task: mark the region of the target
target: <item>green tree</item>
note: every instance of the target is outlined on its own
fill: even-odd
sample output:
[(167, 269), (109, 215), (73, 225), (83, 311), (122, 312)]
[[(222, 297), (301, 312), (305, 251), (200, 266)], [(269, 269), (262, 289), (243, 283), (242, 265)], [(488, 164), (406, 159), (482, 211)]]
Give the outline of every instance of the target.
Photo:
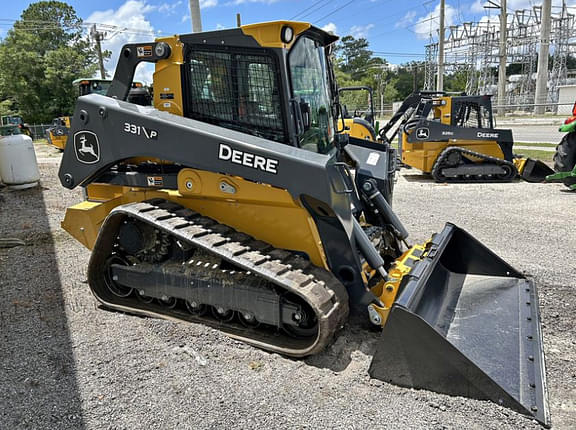
[(81, 25), (82, 21), (71, 6), (63, 2), (53, 1), (40, 1), (30, 5), (21, 15), (0, 45), (0, 93), (3, 97), (13, 100), (19, 112), (27, 122), (48, 122), (55, 117), (72, 113), (77, 94), (72, 85), (73, 80), (83, 76), (92, 76), (97, 68), (95, 51), (83, 34)]
[(351, 79), (357, 81), (364, 79), (370, 75), (370, 69), (378, 67), (385, 64), (384, 60), (376, 57), (372, 57), (373, 52), (368, 49), (369, 43), (365, 38), (356, 39), (350, 35), (342, 38), (336, 49), (336, 53), (339, 60), (339, 66), (342, 71), (350, 75)]
[(452, 92), (466, 92), (467, 74), (465, 71), (459, 71), (454, 73), (446, 75), (445, 78), (445, 83), (444, 85), (445, 91)]

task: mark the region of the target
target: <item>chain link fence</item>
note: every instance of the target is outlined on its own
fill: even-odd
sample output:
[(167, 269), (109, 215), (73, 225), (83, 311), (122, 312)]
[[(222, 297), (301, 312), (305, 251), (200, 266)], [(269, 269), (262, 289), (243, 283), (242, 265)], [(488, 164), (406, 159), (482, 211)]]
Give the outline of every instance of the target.
[(27, 124), (27, 125), (30, 130), (32, 135), (32, 139), (35, 141), (39, 140), (47, 138), (46, 137), (46, 130), (53, 125), (49, 124)]

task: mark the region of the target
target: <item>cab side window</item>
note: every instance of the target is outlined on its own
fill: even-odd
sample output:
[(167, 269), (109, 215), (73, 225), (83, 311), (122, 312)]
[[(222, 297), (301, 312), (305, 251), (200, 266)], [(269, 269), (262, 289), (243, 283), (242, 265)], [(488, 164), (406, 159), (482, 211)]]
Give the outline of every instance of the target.
[(188, 51), (186, 69), (188, 74), (187, 117), (277, 141), (284, 142), (285, 138), (277, 68), (273, 58), (267, 55), (227, 52), (202, 51), (202, 49)]

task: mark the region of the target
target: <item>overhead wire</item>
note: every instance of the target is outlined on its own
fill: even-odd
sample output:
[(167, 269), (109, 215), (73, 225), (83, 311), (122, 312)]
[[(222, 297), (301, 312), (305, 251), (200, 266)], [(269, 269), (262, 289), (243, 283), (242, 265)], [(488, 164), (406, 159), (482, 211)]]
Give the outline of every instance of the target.
[(322, 20), (328, 17), (333, 15), (341, 10), (355, 1), (356, 0), (351, 0), (349, 1), (343, 5), (337, 8), (331, 12), (318, 19), (315, 20), (315, 22), (321, 21)]
[(302, 19), (311, 14), (315, 12), (314, 11), (310, 12), (308, 14), (304, 14), (308, 11), (313, 8), (317, 5), (321, 3), (327, 3), (318, 8), (315, 9), (318, 10), (322, 8), (327, 5), (332, 0), (319, 0), (315, 2), (312, 5), (307, 8), (306, 8), (292, 17), (291, 16), (290, 20), (297, 19)]
[(7, 26), (14, 27), (14, 24), (19, 23), (18, 29), (24, 31), (56, 30), (63, 30), (80, 27), (87, 29), (95, 25), (100, 29), (130, 34), (145, 34), (149, 35), (163, 33), (160, 31), (148, 30), (123, 27), (107, 24), (87, 22), (83, 22), (72, 25), (63, 25), (53, 21), (33, 20), (17, 20), (0, 18), (0, 26)]

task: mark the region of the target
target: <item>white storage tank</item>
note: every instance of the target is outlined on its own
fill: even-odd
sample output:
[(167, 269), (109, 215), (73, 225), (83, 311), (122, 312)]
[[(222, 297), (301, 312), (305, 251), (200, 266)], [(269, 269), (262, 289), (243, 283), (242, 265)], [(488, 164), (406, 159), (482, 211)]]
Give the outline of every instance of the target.
[(0, 176), (4, 184), (14, 189), (24, 189), (33, 187), (37, 185), (40, 178), (36, 157), (32, 140), (29, 136), (21, 134), (16, 135), (4, 136), (0, 136)]

